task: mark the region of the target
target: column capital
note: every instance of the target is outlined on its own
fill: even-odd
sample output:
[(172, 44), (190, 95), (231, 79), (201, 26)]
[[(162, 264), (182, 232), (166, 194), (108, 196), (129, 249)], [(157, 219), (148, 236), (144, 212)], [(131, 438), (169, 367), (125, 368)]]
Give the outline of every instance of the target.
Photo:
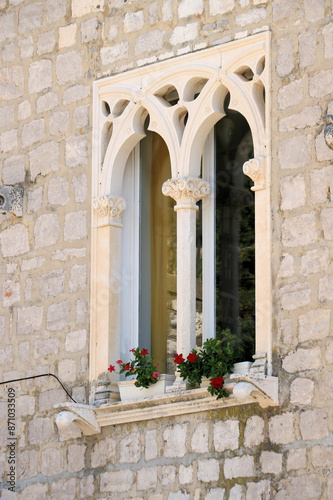
[(126, 207), (126, 203), (123, 198), (110, 195), (105, 195), (93, 199), (93, 207), (97, 213), (99, 217), (99, 226), (109, 225), (122, 226), (121, 221), (122, 216), (124, 211)]
[(207, 196), (210, 192), (210, 187), (209, 183), (199, 178), (183, 177), (181, 178), (173, 178), (166, 181), (162, 187), (162, 193), (166, 196), (172, 197), (177, 203), (174, 210), (178, 210), (184, 208), (198, 210), (196, 203), (201, 199)]
[(258, 158), (251, 159), (244, 163), (243, 170), (244, 174), (250, 177), (254, 183), (254, 186), (250, 189), (253, 191), (261, 190), (265, 189), (265, 160), (262, 156)]

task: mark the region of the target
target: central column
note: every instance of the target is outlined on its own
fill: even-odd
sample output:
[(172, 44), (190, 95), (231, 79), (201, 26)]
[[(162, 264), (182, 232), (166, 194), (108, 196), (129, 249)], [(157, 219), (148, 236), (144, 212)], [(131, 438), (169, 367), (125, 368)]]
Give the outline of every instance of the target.
[[(177, 354), (182, 353), (185, 358), (192, 349), (196, 347), (196, 213), (199, 209), (196, 202), (208, 195), (210, 191), (210, 187), (208, 183), (198, 178), (175, 178), (167, 181), (163, 184), (162, 191), (164, 195), (172, 197), (177, 203), (174, 208), (177, 213)], [(182, 383), (179, 378), (179, 374), (176, 374), (176, 380), (175, 384), (178, 385)]]

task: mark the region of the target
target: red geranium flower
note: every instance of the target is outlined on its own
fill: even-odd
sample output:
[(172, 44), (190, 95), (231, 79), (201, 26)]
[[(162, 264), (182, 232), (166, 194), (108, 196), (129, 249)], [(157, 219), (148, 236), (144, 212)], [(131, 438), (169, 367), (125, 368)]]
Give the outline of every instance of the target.
[(141, 355), (142, 354), (144, 356), (148, 355), (148, 350), (146, 349), (142, 349)]
[(111, 374), (114, 370), (115, 372), (115, 366), (111, 365), (110, 365), (108, 369), (108, 372), (109, 370)]
[(212, 378), (210, 384), (213, 388), (218, 389), (223, 387), (224, 381), (223, 377), (222, 376), (218, 377)]
[(116, 363), (117, 364), (119, 365), (122, 364), (122, 360), (117, 360)]
[(152, 376), (153, 380), (155, 377), (157, 379), (159, 375), (159, 372), (154, 372)]
[(174, 361), (176, 364), (180, 364), (184, 362), (186, 360), (184, 359), (182, 354), (177, 354), (175, 355), (174, 356)]
[(187, 360), (188, 360), (192, 363), (197, 360), (197, 354), (195, 353), (191, 353), (187, 356)]
[(124, 366), (123, 369), (129, 371), (127, 370), (131, 370), (131, 366), (127, 364), (127, 365)]
[(135, 348), (131, 349), (130, 349), (129, 353), (130, 352), (134, 353), (135, 352)]

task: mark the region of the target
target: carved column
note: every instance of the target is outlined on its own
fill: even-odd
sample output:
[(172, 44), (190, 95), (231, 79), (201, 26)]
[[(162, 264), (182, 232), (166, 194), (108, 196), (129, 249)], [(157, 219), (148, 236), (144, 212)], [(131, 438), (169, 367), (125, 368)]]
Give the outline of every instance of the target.
[(101, 404), (113, 400), (119, 400), (119, 392), (118, 387), (119, 375), (114, 373), (110, 375), (108, 371), (109, 364), (114, 364), (120, 357), (121, 283), (121, 253), (122, 231), (121, 218), (126, 206), (125, 201), (121, 198), (110, 195), (100, 197), (93, 200), (94, 211), (93, 216), (93, 229), (94, 233), (92, 250), (93, 272), (95, 272), (94, 289), (92, 289), (92, 319), (96, 333), (95, 341), (91, 348), (95, 355), (92, 357), (91, 380), (95, 385), (95, 401)]
[(208, 183), (198, 178), (175, 178), (165, 182), (162, 187), (162, 191), (164, 195), (172, 197), (177, 203), (174, 208), (177, 213), (177, 352), (187, 356), (191, 349), (196, 348), (196, 213), (199, 209), (196, 202), (208, 195), (210, 191), (210, 187)]

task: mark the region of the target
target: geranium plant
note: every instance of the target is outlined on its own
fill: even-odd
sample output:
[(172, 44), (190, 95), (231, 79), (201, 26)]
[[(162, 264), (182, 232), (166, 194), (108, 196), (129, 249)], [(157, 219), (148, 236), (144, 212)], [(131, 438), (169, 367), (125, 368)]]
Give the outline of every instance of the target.
[[(138, 347), (130, 350), (134, 357), (133, 361), (124, 362), (120, 360), (115, 361), (120, 367), (119, 374), (125, 373), (125, 377), (133, 376), (137, 377), (134, 383), (136, 387), (148, 388), (150, 384), (155, 384), (159, 380), (160, 376), (159, 372), (156, 369), (158, 365), (154, 361), (154, 356), (150, 356), (147, 349), (140, 350)], [(116, 367), (111, 364), (107, 371), (113, 372), (116, 371)]]
[(201, 349), (193, 349), (185, 359), (182, 354), (176, 354), (173, 361), (178, 365), (177, 370), (183, 379), (188, 381), (191, 385), (201, 384), (203, 376), (210, 379), (210, 385), (207, 390), (213, 395), (217, 395), (217, 399), (228, 397), (228, 393), (224, 388), (224, 378), (227, 373), (231, 373), (233, 367), (234, 361), (239, 354), (240, 349), (237, 337), (231, 334), (230, 329), (225, 329), (221, 334), (219, 339), (210, 338), (205, 341)]

